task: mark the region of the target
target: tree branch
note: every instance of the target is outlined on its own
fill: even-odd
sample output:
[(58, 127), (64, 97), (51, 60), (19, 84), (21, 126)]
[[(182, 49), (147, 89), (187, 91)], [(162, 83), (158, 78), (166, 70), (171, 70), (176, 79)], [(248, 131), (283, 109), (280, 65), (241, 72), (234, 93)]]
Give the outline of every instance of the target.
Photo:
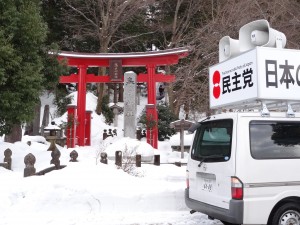
[(65, 2), (69, 8), (70, 8), (74, 11), (76, 12), (84, 18), (91, 24), (98, 29), (98, 28), (97, 24), (93, 23), (95, 22), (93, 21), (87, 17), (84, 13), (79, 10), (71, 5), (68, 0), (65, 0)]
[(120, 39), (119, 40), (112, 43), (109, 48), (111, 49), (111, 48), (117, 44), (126, 40), (132, 39), (145, 35), (156, 33), (156, 31), (152, 32), (142, 33), (141, 34), (135, 35)]

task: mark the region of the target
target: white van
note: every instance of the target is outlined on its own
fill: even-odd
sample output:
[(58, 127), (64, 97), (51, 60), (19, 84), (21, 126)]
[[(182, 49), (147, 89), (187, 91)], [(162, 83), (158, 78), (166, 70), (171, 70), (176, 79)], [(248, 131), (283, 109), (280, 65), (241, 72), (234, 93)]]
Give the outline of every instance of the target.
[(258, 112), (237, 113), (227, 113), (215, 115), (208, 117), (201, 122), (196, 130), (193, 143), (191, 147), (187, 168), (187, 186), (185, 194), (186, 205), (194, 212), (200, 212), (208, 215), (210, 219), (217, 219), (226, 224), (257, 224), (280, 225), (300, 225), (300, 114), (296, 113), (294, 117), (289, 117), (283, 112), (270, 112), (270, 116), (264, 117)]

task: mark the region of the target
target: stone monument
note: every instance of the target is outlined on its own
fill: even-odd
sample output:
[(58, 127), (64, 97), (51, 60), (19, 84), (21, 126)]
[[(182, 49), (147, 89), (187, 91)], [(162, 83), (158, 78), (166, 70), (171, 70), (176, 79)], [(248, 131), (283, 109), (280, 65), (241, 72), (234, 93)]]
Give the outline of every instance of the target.
[(124, 75), (124, 137), (136, 138), (136, 107), (137, 109), (136, 102), (137, 82), (136, 83), (137, 76), (135, 72), (129, 71), (131, 72), (126, 72)]

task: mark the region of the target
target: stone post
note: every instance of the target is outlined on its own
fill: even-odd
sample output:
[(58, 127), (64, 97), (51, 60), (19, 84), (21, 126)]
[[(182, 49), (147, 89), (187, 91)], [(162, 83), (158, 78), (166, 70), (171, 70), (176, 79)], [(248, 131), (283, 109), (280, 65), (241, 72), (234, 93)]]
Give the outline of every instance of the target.
[(40, 115), (41, 107), (41, 103), (39, 100), (39, 103), (35, 106), (34, 113), (33, 127), (33, 131), (32, 135), (35, 136), (35, 135), (39, 135), (40, 123)]
[(26, 155), (24, 159), (25, 166), (24, 173), (24, 177), (26, 177), (34, 175), (36, 172), (36, 168), (35, 170), (34, 165), (36, 161), (36, 160), (35, 156), (32, 154), (30, 153)]
[(61, 155), (60, 151), (57, 149), (55, 149), (55, 150), (51, 152), (52, 161), (51, 159), (50, 164), (54, 164), (56, 169), (60, 169), (60, 161), (59, 159)]
[(137, 81), (136, 83), (137, 75), (133, 72), (126, 72), (124, 75), (124, 135), (125, 137), (129, 137), (135, 139), (136, 127), (136, 87)]
[(122, 151), (116, 151), (115, 154), (115, 165), (119, 166), (120, 168), (122, 165)]
[(160, 166), (160, 155), (154, 155), (154, 165), (159, 166)]
[(136, 130), (136, 138), (137, 140), (141, 140), (142, 130), (140, 128)]
[(11, 170), (12, 164), (12, 160), (11, 155), (12, 157), (12, 152), (9, 148), (5, 150), (4, 153), (5, 158), (4, 156), (4, 162), (8, 163), (7, 164), (7, 169)]
[(136, 156), (136, 167), (141, 167), (141, 156), (142, 155), (138, 154)]
[(48, 127), (49, 121), (50, 112), (49, 109), (49, 105), (45, 105), (44, 110), (44, 112), (42, 122), (42, 126), (46, 127), (47, 125)]
[(101, 152), (100, 157), (101, 157), (100, 162), (104, 164), (108, 164), (107, 155), (107, 153), (105, 152)]
[(73, 150), (70, 154), (70, 159), (71, 157), (70, 162), (78, 162), (77, 157), (78, 159), (78, 155), (77, 151)]

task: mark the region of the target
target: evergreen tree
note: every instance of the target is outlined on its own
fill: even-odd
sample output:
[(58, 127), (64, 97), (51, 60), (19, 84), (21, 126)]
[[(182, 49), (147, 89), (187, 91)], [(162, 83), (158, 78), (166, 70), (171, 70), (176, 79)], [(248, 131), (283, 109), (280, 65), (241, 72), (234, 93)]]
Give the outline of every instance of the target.
[(34, 107), (39, 100), (39, 94), (42, 87), (43, 77), (41, 73), (43, 66), (42, 59), (44, 43), (46, 36), (47, 27), (40, 15), (39, 0), (2, 0), (0, 3), (0, 76), (0, 135), (11, 133), (7, 141), (13, 142), (19, 140), (21, 137), (14, 137), (13, 133), (20, 130), (21, 123), (32, 120)]
[(109, 125), (114, 122), (113, 121), (114, 116), (113, 112), (111, 108), (109, 108), (109, 96), (107, 95), (103, 97), (102, 106), (101, 104), (103, 116), (105, 117), (105, 123), (109, 124)]
[(176, 120), (177, 119), (175, 115), (170, 109), (168, 105), (164, 104), (159, 104), (157, 105), (158, 115), (158, 140), (162, 141), (169, 138), (176, 133), (174, 129), (172, 128), (170, 128), (170, 123)]
[[(158, 131), (158, 140), (161, 141), (165, 140), (171, 138), (169, 137), (175, 134), (175, 129), (171, 128), (170, 127), (170, 123), (176, 120), (177, 119), (173, 112), (170, 110), (169, 106), (164, 103), (161, 103), (157, 105), (158, 117), (158, 125), (157, 123)], [(143, 123), (146, 128), (147, 121), (148, 123), (146, 116), (146, 111), (145, 113), (144, 111), (139, 120), (139, 123)]]

